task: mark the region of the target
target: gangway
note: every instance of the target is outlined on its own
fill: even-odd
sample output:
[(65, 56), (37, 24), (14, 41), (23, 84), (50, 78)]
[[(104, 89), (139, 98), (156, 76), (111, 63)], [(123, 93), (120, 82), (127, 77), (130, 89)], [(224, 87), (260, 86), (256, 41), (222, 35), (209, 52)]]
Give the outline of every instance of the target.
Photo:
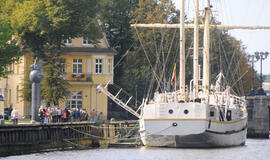
[(130, 107), (129, 108), (128, 104), (133, 97), (132, 96), (130, 97), (129, 98), (127, 102), (125, 103), (118, 98), (118, 96), (122, 90), (121, 88), (116, 95), (114, 95), (107, 90), (108, 85), (110, 81), (105, 85), (105, 86), (104, 88), (101, 84), (97, 86), (97, 90), (101, 91), (103, 93), (113, 100), (116, 103), (121, 107), (126, 110), (130, 113), (137, 117), (138, 119), (140, 115)]

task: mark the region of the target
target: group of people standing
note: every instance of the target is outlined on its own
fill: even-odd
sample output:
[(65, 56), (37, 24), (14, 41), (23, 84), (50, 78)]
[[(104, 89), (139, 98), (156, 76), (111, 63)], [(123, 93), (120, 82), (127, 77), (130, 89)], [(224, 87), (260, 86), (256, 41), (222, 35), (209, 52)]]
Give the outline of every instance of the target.
[(75, 108), (70, 109), (66, 108), (63, 110), (61, 110), (61, 108), (55, 106), (53, 107), (47, 107), (41, 106), (39, 109), (38, 114), (40, 121), (40, 123), (47, 123), (66, 122), (70, 122), (87, 121), (88, 119), (93, 122), (93, 121), (100, 120), (106, 120), (106, 118), (103, 114), (101, 111), (97, 117), (97, 115), (95, 109), (93, 109), (90, 113), (90, 119), (86, 110), (85, 109)]

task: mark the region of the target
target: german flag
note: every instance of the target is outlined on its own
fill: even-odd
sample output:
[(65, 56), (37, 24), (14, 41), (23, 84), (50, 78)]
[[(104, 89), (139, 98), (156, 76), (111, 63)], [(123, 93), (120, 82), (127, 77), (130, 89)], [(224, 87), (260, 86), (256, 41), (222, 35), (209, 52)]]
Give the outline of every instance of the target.
[(173, 72), (172, 72), (171, 85), (173, 86), (175, 75), (176, 77), (176, 64), (174, 64)]

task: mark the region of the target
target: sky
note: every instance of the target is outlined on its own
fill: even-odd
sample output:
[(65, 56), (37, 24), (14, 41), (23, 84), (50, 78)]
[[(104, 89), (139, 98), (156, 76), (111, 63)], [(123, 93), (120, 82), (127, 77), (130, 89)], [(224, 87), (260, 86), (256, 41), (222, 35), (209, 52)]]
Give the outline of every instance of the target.
[[(213, 5), (213, 10), (217, 10), (217, 12), (213, 12), (213, 16), (214, 14), (222, 24), (227, 25), (236, 25), (265, 26), (270, 26), (270, 0), (210, 0), (212, 7)], [(246, 48), (247, 54), (253, 54), (257, 51), (262, 52), (270, 52), (270, 30), (230, 30), (229, 33), (234, 37), (239, 40), (241, 40), (243, 44)], [(194, 10), (193, 11), (194, 0), (186, 0), (185, 9), (186, 15), (192, 15), (187, 18), (192, 18)], [(270, 54), (267, 59), (263, 61), (263, 74), (270, 74)], [(178, 9), (180, 8), (180, 0), (172, 0), (175, 4)], [(260, 72), (260, 63), (256, 61), (255, 65), (255, 69)], [(200, 10), (202, 10), (204, 5), (204, 0), (200, 0)]]

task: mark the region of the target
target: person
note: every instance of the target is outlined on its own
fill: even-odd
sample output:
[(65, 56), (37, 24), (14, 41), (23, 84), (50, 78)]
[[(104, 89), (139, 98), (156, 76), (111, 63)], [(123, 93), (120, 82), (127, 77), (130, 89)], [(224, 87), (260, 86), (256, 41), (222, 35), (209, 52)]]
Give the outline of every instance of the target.
[(62, 120), (63, 122), (67, 122), (69, 116), (69, 112), (67, 108), (65, 108), (64, 112), (63, 110)]
[(55, 106), (54, 106), (52, 110), (52, 122), (55, 123), (57, 122), (57, 110)]
[(98, 120), (106, 120), (106, 118), (104, 114), (103, 116), (103, 112), (100, 112), (98, 116)]
[(44, 105), (41, 105), (38, 112), (38, 115), (40, 119), (40, 123), (44, 123), (45, 114), (45, 110), (43, 106)]
[(48, 106), (45, 110), (45, 123), (49, 123), (50, 112), (50, 108)]
[(76, 108), (75, 113), (75, 120), (73, 121), (77, 122), (75, 121), (80, 121), (80, 109), (78, 108)]
[(57, 109), (57, 122), (61, 122), (62, 111), (58, 106)]
[(95, 121), (96, 112), (94, 108), (90, 113), (90, 121), (93, 122)]
[(16, 108), (14, 108), (11, 113), (11, 119), (13, 122), (13, 124), (18, 124), (18, 110), (17, 112)]

